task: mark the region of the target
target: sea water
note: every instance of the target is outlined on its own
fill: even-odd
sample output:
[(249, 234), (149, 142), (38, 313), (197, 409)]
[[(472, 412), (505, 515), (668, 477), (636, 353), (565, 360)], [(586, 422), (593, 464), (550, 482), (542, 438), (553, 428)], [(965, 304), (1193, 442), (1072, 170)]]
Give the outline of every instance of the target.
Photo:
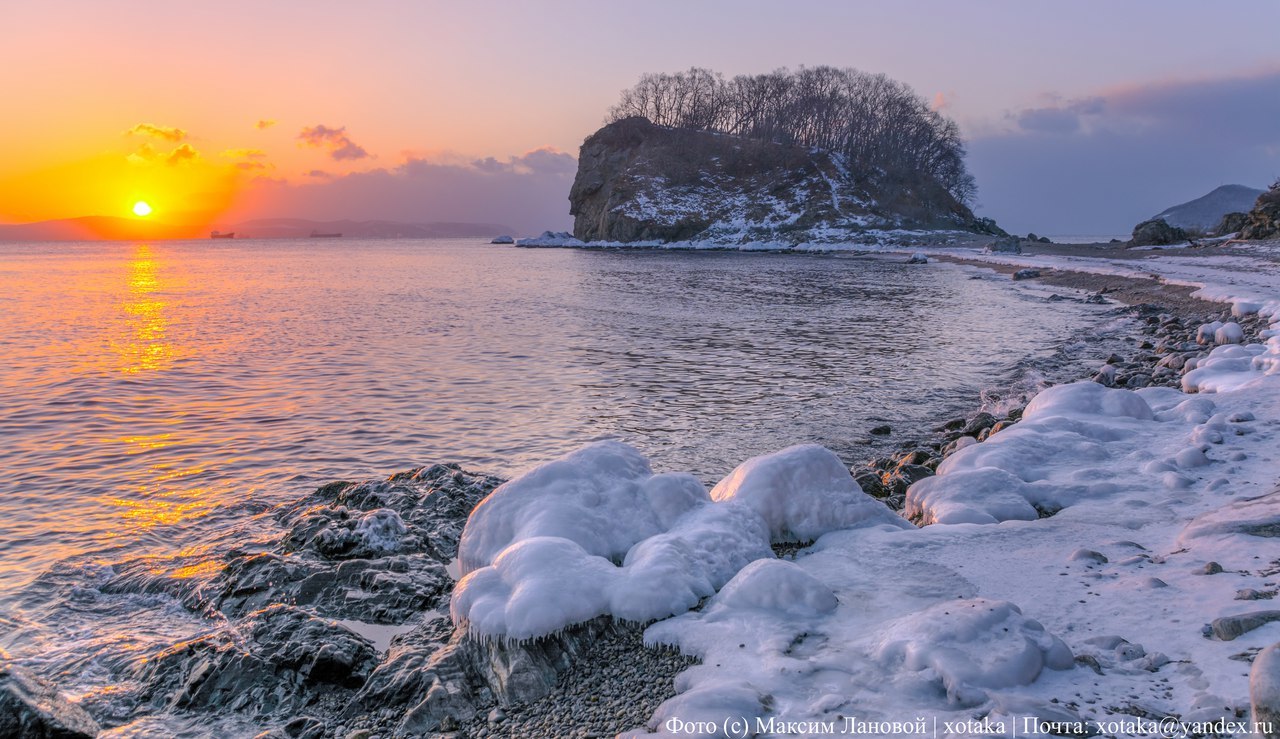
[[(634, 250), (528, 250), (464, 240), (350, 240), (0, 244), (0, 647), (74, 696), (102, 693), (158, 649), (210, 628), (217, 615), (196, 613), (166, 594), (165, 581), (207, 580), (219, 571), (228, 548), (271, 537), (271, 509), (334, 479), (360, 480), (435, 462), (456, 461), (471, 469), (509, 477), (597, 438), (622, 438), (650, 456), (659, 470), (691, 471), (710, 485), (745, 459), (799, 442), (817, 442), (854, 464), (917, 437), (952, 415), (977, 408), (982, 396), (1013, 393), (1017, 373), (1095, 323), (1108, 308), (1059, 299), (1004, 277), (944, 264), (905, 265), (902, 257)], [(150, 572), (154, 586), (127, 593), (100, 587), (124, 564)], [(883, 423), (894, 428), (889, 437), (870, 437), (867, 430)]]

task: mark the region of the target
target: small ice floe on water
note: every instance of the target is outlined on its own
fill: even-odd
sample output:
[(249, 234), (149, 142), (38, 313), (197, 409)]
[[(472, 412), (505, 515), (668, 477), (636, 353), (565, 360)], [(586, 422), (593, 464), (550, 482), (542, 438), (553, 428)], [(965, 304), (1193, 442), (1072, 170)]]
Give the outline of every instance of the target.
[(509, 245), (515, 243), (515, 239), (509, 235), (500, 235), (493, 238), (490, 243), (493, 244), (502, 244)]

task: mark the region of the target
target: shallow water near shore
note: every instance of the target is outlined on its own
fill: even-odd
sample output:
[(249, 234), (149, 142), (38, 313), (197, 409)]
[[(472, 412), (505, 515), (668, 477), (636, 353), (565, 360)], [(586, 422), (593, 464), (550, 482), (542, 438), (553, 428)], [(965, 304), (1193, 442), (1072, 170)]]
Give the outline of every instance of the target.
[[(1071, 341), (1109, 310), (1068, 300), (1046, 304), (1047, 293), (948, 264), (904, 265), (901, 257), (515, 249), (461, 240), (250, 241), (0, 245), (0, 436), (0, 465), (7, 472), (0, 521), (0, 646), (74, 694), (101, 688), (154, 649), (201, 629), (204, 620), (162, 594), (104, 594), (95, 588), (119, 561), (147, 559), (156, 578), (206, 578), (221, 567), (224, 549), (263, 537), (272, 524), (260, 514), (334, 479), (360, 480), (443, 460), (507, 477), (598, 438), (622, 438), (648, 454), (660, 469), (690, 471), (710, 484), (749, 457), (806, 441), (826, 445), (850, 463), (865, 459), (980, 403), (1030, 390), (1043, 371), (1098, 354), (1097, 346)], [(868, 437), (870, 426), (892, 425), (890, 437)]]

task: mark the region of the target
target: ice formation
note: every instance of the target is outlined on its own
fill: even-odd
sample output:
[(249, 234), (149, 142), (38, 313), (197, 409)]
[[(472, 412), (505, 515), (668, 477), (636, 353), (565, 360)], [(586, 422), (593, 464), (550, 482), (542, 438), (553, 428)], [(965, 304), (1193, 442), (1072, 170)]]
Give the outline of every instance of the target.
[(814, 539), (829, 531), (877, 524), (903, 529), (910, 525), (862, 492), (835, 454), (817, 445), (797, 446), (746, 461), (708, 493), (693, 477), (681, 474), (653, 474), (647, 460), (631, 446), (607, 440), (590, 445), (500, 486), (474, 510), (462, 535), (459, 550), (464, 576), (455, 589), (451, 606), (453, 618), (478, 636), (519, 640), (541, 636), (601, 615), (643, 622), (684, 612), (715, 592), (752, 561), (773, 557), (770, 542)]

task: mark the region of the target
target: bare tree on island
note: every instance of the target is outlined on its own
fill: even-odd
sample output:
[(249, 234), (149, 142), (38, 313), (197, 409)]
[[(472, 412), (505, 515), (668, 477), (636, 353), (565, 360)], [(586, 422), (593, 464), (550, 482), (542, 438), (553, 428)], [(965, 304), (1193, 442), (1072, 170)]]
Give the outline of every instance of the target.
[(740, 75), (728, 80), (718, 73), (699, 67), (676, 73), (644, 74), (635, 86), (622, 92), (619, 102), (610, 109), (607, 123), (639, 115), (660, 126), (710, 131), (792, 145), (817, 148), (843, 155), (849, 167), (886, 185), (912, 189), (940, 186), (962, 203), (971, 203), (977, 190), (963, 163), (965, 149), (957, 125), (935, 110), (909, 87), (882, 74), (872, 74), (849, 68), (821, 66), (790, 71), (785, 68), (758, 75)]

